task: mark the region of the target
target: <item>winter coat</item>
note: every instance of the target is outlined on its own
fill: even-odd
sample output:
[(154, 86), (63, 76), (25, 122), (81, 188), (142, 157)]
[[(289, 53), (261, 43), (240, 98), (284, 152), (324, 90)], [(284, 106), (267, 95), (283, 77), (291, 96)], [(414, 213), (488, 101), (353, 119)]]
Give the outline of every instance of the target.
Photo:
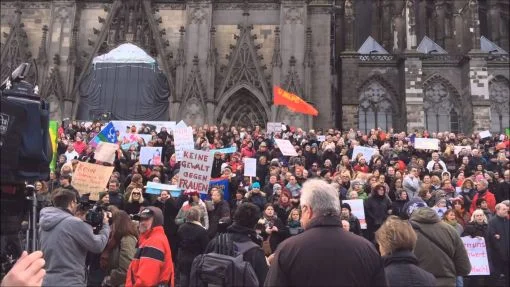
[[(495, 260), (495, 262), (499, 262), (503, 261), (506, 262), (505, 266), (508, 266), (510, 256), (509, 247), (510, 242), (509, 231), (510, 224), (508, 218), (508, 217), (503, 218), (497, 215), (493, 216), (489, 221), (487, 232), (488, 246), (491, 251), (489, 252)], [(497, 234), (499, 235), (499, 240), (494, 236)]]
[(371, 232), (375, 232), (382, 224), (388, 216), (388, 212), (391, 208), (391, 202), (389, 198), (384, 195), (380, 196), (373, 191), (371, 197), (364, 201), (364, 205), (367, 225), (367, 229)]
[(475, 195), (472, 201), (471, 207), (469, 211), (470, 211), (471, 215), (476, 208), (476, 203), (479, 198), (483, 198), (487, 201), (487, 205), (488, 209), (492, 212), (496, 212), (495, 211), (496, 200), (494, 194), (492, 193), (488, 190), (486, 190), (486, 191), (482, 193), (478, 192)]
[[(259, 281), (259, 286), (263, 286), (264, 281), (266, 277), (268, 269), (266, 258), (264, 252), (262, 248), (254, 248), (244, 253), (243, 257), (244, 261), (249, 262), (254, 270)], [(263, 242), (257, 239), (257, 235), (254, 229), (247, 228), (239, 225), (235, 222), (227, 228), (227, 233), (231, 234), (233, 242), (243, 242), (252, 241), (259, 245)], [(206, 249), (205, 253), (209, 253), (214, 251), (218, 246), (217, 237), (216, 237), (210, 241)]]
[[(462, 188), (460, 193), (458, 194), (462, 196), (464, 204), (464, 209), (466, 210), (470, 210), (473, 200), (473, 199), (476, 194), (477, 193), (475, 189), (472, 189)], [(475, 203), (476, 205), (476, 202)]]
[(400, 286), (405, 287), (416, 287), (421, 286), (425, 287), (436, 286), (437, 283), (434, 275), (418, 267), (418, 261), (415, 255), (410, 251), (397, 251), (387, 256), (383, 257), (385, 268), (385, 273), (390, 287)]
[(351, 215), (347, 218), (343, 218), (343, 217), (340, 219), (346, 220), (349, 222), (350, 226), (349, 231), (357, 235), (362, 235), (361, 227), (359, 219), (354, 215), (353, 214), (349, 214)]
[[(410, 222), (416, 232), (418, 238), (414, 252), (418, 260), (420, 267), (434, 275), (439, 286), (456, 286), (456, 276), (467, 276), (471, 271), (471, 265), (465, 247), (456, 230), (441, 220), (435, 211), (427, 207), (417, 209), (413, 212), (410, 218)], [(428, 237), (432, 238), (436, 242), (431, 241)]]
[(72, 215), (70, 211), (54, 207), (46, 207), (41, 210), (39, 223), (40, 229), (40, 238), (41, 250), (44, 254), (46, 274), (43, 281), (43, 286), (58, 286), (65, 283), (65, 286), (86, 286), (85, 267), (86, 252), (99, 253), (106, 247), (110, 231), (109, 225), (105, 224), (99, 234), (95, 235), (91, 226), (80, 219)]
[(222, 200), (214, 205), (213, 204), (214, 208), (213, 210), (209, 212), (209, 225), (208, 232), (209, 238), (213, 238), (216, 234), (218, 229), (218, 225), (221, 218), (230, 217), (230, 209), (229, 205), (226, 201)]
[(115, 286), (124, 286), (126, 279), (127, 274), (127, 270), (136, 252), (136, 245), (138, 240), (135, 236), (131, 235), (126, 236), (122, 237), (120, 244), (113, 249), (109, 255), (108, 260), (108, 267), (107, 271), (110, 277), (110, 285)]
[(124, 211), (125, 211), (130, 215), (137, 214), (139, 213), (141, 208), (144, 207), (148, 206), (149, 204), (147, 200), (145, 200), (141, 203), (138, 201), (128, 202), (130, 201), (125, 201), (124, 206)]
[(180, 226), (178, 231), (179, 245), (179, 249), (178, 258), (177, 262), (179, 262), (179, 272), (189, 274), (191, 270), (191, 266), (195, 257), (198, 255), (203, 254), (207, 246), (209, 239), (207, 234), (207, 230), (204, 229), (203, 226), (190, 222), (186, 222)]
[(259, 207), (261, 212), (262, 212), (267, 201), (266, 197), (259, 192), (255, 193), (254, 192), (250, 192), (248, 198), (248, 202), (252, 203)]
[(409, 200), (400, 200), (398, 199), (392, 202), (392, 208), (391, 206), (392, 211), (392, 215), (399, 216), (401, 213), (404, 206), (408, 201)]
[(207, 229), (209, 228), (209, 221), (207, 209), (205, 203), (201, 200), (197, 203), (194, 202), (190, 204), (190, 201), (185, 201), (181, 208), (180, 209), (175, 219), (175, 223), (178, 225), (183, 225), (181, 224), (185, 223), (186, 217), (188, 210), (197, 205), (201, 208), (202, 214), (201, 219), (201, 223), (204, 228)]
[(284, 207), (280, 205), (275, 205), (274, 207), (275, 213), (277, 216), (282, 222), (285, 226), (287, 224), (288, 218), (292, 209), (292, 205), (290, 204), (286, 207)]
[(127, 272), (126, 287), (137, 286), (156, 286), (162, 283), (166, 283), (170, 286), (174, 287), (174, 269), (170, 247), (162, 226), (157, 226), (140, 235), (137, 251), (131, 263)]
[(265, 286), (387, 286), (383, 263), (373, 244), (361, 237), (342, 230), (340, 218), (335, 216), (319, 216), (312, 219), (303, 233), (293, 236), (282, 242), (276, 251), (265, 282)]
[(469, 222), (465, 227), (462, 236), (481, 237), (485, 238), (487, 234), (487, 232), (488, 224), (484, 223), (480, 224), (475, 222)]
[[(262, 236), (264, 240), (269, 240), (270, 247), (273, 252), (277, 249), (278, 245), (289, 236), (289, 232), (287, 228), (283, 223), (277, 216), (273, 216), (272, 218), (268, 218), (264, 217), (260, 219), (258, 224), (257, 223), (256, 229), (261, 231), (260, 235)], [(270, 233), (270, 234), (266, 233), (266, 228), (271, 227), (276, 226), (279, 231)], [(264, 222), (263, 224), (259, 223)]]

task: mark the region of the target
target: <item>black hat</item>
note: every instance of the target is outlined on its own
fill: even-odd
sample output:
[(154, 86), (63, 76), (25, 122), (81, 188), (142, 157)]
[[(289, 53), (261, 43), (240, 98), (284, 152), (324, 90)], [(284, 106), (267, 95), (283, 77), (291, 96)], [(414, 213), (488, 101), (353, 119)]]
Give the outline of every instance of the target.
[(329, 170), (325, 169), (320, 172), (320, 176), (323, 177), (329, 172), (331, 172)]
[(139, 214), (140, 219), (145, 219), (154, 218), (154, 220), (152, 224), (152, 228), (159, 226), (162, 226), (164, 221), (163, 216), (162, 210), (158, 208), (153, 206), (149, 206), (141, 210)]
[(342, 203), (341, 206), (341, 208), (345, 208), (349, 210), (349, 212), (352, 212), (351, 207), (348, 203)]

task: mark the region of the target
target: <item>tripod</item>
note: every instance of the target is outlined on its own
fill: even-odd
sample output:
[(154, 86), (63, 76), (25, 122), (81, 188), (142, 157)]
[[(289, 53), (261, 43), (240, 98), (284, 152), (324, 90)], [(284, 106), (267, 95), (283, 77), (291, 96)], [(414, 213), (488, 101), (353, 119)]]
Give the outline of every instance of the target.
[(38, 215), (37, 209), (38, 205), (37, 196), (34, 185), (30, 185), (26, 184), (26, 195), (27, 193), (26, 199), (30, 200), (31, 204), (31, 208), (29, 209), (28, 224), (26, 227), (26, 233), (24, 250), (30, 253), (37, 250), (39, 246), (38, 245), (38, 241), (37, 237), (38, 233), (37, 222), (37, 213)]

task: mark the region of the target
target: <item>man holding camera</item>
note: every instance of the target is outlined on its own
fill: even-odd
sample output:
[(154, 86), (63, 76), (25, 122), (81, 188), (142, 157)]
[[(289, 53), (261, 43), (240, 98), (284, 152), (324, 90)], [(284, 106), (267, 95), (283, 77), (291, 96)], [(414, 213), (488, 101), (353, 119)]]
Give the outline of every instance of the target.
[(75, 216), (78, 205), (76, 195), (73, 191), (61, 188), (55, 191), (52, 200), (54, 206), (43, 208), (40, 214), (40, 242), (46, 264), (46, 275), (43, 281), (43, 286), (56, 286), (64, 284), (67, 286), (86, 286), (85, 265), (87, 252), (100, 253), (105, 247), (108, 241), (110, 230), (106, 213), (103, 219), (103, 226), (99, 234), (95, 235), (92, 226)]

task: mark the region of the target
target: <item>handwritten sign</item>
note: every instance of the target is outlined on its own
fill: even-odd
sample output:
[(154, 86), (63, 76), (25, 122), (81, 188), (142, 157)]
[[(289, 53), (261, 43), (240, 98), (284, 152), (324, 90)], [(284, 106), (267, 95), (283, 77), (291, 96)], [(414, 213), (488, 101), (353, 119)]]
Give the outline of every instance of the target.
[(127, 151), (132, 147), (130, 146), (134, 146), (135, 149), (140, 145), (136, 142), (132, 142), (130, 143), (126, 143), (121, 145), (121, 149)]
[(105, 142), (99, 142), (96, 148), (94, 155), (94, 159), (101, 162), (106, 162), (112, 164), (114, 164), (113, 163), (115, 159), (115, 153), (118, 149), (118, 145), (116, 144)]
[(439, 150), (439, 141), (438, 139), (422, 138), (415, 138), (414, 148), (416, 149), (435, 150)]
[(200, 193), (207, 194), (209, 188), (209, 184), (213, 160), (215, 158), (208, 151), (190, 150), (183, 150), (183, 158), (181, 162), (181, 166), (179, 172), (179, 187), (184, 190), (192, 190), (197, 191)]
[(484, 130), (486, 131), (482, 131), (479, 133), (480, 139), (485, 139), (483, 138), (491, 137), (491, 134), (489, 130)]
[(161, 162), (162, 156), (162, 147), (141, 147), (139, 161), (140, 159), (140, 164), (145, 165), (154, 165), (152, 166), (162, 165), (162, 160)]
[(342, 203), (347, 203), (350, 205), (351, 209), (351, 213), (357, 217), (359, 219), (360, 223), (362, 229), (367, 229), (367, 226), (365, 216), (365, 212), (364, 208), (363, 201), (362, 199), (356, 199), (352, 200), (342, 200)]
[(268, 122), (267, 125), (267, 134), (276, 133), (278, 133), (282, 131), (282, 123), (280, 122)]
[(457, 155), (458, 155), (460, 151), (465, 150), (469, 151), (469, 155), (470, 154), (471, 148), (471, 146), (454, 146), (454, 154)]
[(176, 160), (180, 162), (183, 158), (183, 151), (186, 150), (193, 150), (194, 148), (193, 134), (192, 127), (186, 127), (182, 128), (176, 127), (174, 131), (175, 148), (176, 154)]
[(472, 238), (469, 236), (465, 237), (461, 237), (469, 258), (472, 267), (470, 272), (467, 276), (480, 275), (490, 275), (490, 271), (488, 261), (486, 245), (485, 241), (483, 237), (476, 237)]
[(317, 141), (322, 142), (326, 141), (326, 136), (324, 135), (318, 135), (317, 137)]
[(114, 167), (112, 166), (106, 166), (95, 164), (83, 162), (79, 162), (73, 175), (72, 180), (72, 184), (78, 191), (80, 195), (90, 193), (89, 200), (99, 200), (99, 193), (104, 192), (107, 184), (113, 171)]
[(296, 156), (298, 155), (293, 145), (291, 144), (289, 140), (279, 139), (274, 139), (276, 144), (277, 145), (284, 156)]
[(137, 142), (141, 139), (143, 139), (146, 144), (152, 140), (152, 135), (148, 134), (133, 134), (121, 133), (119, 134), (120, 138), (120, 141), (123, 143), (132, 143)]
[(377, 150), (374, 148), (367, 147), (361, 146), (355, 146), (352, 154), (351, 161), (354, 161), (359, 153), (363, 154), (363, 156), (368, 164), (369, 161), (370, 163), (370, 161), (373, 156), (373, 155), (377, 153)]
[(257, 160), (254, 158), (243, 158), (244, 166), (244, 176), (256, 177), (256, 166)]

